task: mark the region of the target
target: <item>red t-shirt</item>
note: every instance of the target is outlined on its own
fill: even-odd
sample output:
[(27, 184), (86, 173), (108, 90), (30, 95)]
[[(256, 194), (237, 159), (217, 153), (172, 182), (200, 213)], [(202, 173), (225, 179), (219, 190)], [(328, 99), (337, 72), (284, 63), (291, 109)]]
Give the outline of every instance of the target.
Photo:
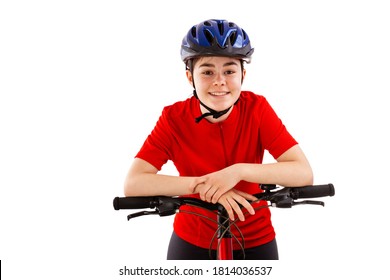
[[(201, 115), (199, 100), (193, 97), (165, 107), (155, 127), (136, 156), (150, 163), (159, 170), (169, 159), (173, 162), (181, 176), (200, 176), (220, 170), (236, 163), (261, 163), (263, 158), (264, 150), (268, 150), (273, 157), (277, 158), (297, 143), (287, 130), (265, 98), (248, 91), (242, 91), (239, 100), (226, 120), (218, 123), (211, 123), (206, 120), (196, 123), (195, 118)], [(188, 242), (204, 248), (209, 248), (212, 239), (217, 229), (217, 224), (198, 216), (185, 213), (179, 213), (175, 215), (174, 228), (177, 235)], [(270, 212), (267, 207), (258, 211), (253, 215), (247, 215), (245, 221), (236, 223), (245, 238), (245, 247), (249, 248), (264, 244), (274, 239), (275, 233), (270, 218)], [(234, 188), (253, 194), (260, 192), (259, 185), (242, 181)], [(215, 220), (217, 215), (195, 207), (183, 206), (183, 209), (201, 213)], [(233, 227), (232, 232), (241, 240), (240, 234), (237, 229)], [(239, 244), (233, 244), (234, 249), (240, 249)], [(198, 194), (189, 196), (200, 198)], [(212, 247), (216, 249), (216, 241)]]

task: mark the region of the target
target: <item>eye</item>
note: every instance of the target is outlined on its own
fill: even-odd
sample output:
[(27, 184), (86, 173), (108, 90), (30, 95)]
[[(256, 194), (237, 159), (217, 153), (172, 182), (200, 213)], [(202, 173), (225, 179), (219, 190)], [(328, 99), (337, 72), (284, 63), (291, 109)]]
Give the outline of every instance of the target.
[(211, 75), (214, 73), (210, 70), (206, 70), (202, 73), (205, 75)]
[(233, 70), (228, 70), (224, 72), (226, 73), (224, 74), (231, 75), (237, 73)]

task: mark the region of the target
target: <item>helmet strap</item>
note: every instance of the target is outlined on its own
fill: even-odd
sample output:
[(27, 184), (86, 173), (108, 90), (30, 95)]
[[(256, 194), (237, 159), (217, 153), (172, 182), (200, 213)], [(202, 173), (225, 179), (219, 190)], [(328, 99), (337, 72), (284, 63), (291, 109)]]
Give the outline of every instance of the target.
[[(206, 105), (199, 99), (195, 89), (194, 89), (193, 93), (194, 95), (199, 101), (202, 106), (209, 111), (196, 118), (195, 117), (195, 122), (198, 123), (203, 119), (209, 116), (213, 116), (214, 119), (217, 119), (222, 116), (229, 112), (229, 111), (232, 107), (232, 106), (226, 109), (221, 111), (217, 111), (211, 108)], [(239, 99), (234, 103), (233, 107), (234, 106), (237, 103)]]

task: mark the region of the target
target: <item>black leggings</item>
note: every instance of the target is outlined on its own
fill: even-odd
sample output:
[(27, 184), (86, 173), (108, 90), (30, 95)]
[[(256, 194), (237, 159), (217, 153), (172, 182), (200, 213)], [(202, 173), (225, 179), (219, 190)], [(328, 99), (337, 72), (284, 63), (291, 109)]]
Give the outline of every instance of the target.
[[(173, 232), (169, 244), (167, 256), (167, 260), (210, 260), (210, 255), (209, 250), (204, 248), (198, 247), (189, 243), (177, 236), (175, 232)], [(278, 250), (276, 241), (275, 239), (270, 242), (256, 247), (245, 249), (245, 259), (248, 260), (278, 260)], [(233, 250), (233, 259), (240, 260), (244, 259), (243, 251), (239, 250)], [(212, 250), (212, 259), (216, 259), (216, 251)]]

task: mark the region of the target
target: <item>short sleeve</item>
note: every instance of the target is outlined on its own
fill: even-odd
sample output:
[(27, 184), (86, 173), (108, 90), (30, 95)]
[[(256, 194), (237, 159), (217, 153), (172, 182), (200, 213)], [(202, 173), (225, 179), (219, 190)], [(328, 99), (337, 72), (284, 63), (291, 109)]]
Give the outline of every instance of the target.
[(162, 166), (171, 158), (171, 148), (170, 150), (171, 142), (171, 137), (170, 128), (167, 115), (167, 106), (163, 111), (154, 128), (145, 141), (143, 145), (135, 157), (143, 159), (151, 164), (159, 170), (161, 170)]
[(280, 118), (279, 118), (274, 110), (265, 98), (264, 99), (261, 106), (264, 107), (259, 111), (261, 112), (260, 119), (260, 135), (263, 146), (275, 159), (280, 156), (289, 149), (298, 143), (288, 131)]

